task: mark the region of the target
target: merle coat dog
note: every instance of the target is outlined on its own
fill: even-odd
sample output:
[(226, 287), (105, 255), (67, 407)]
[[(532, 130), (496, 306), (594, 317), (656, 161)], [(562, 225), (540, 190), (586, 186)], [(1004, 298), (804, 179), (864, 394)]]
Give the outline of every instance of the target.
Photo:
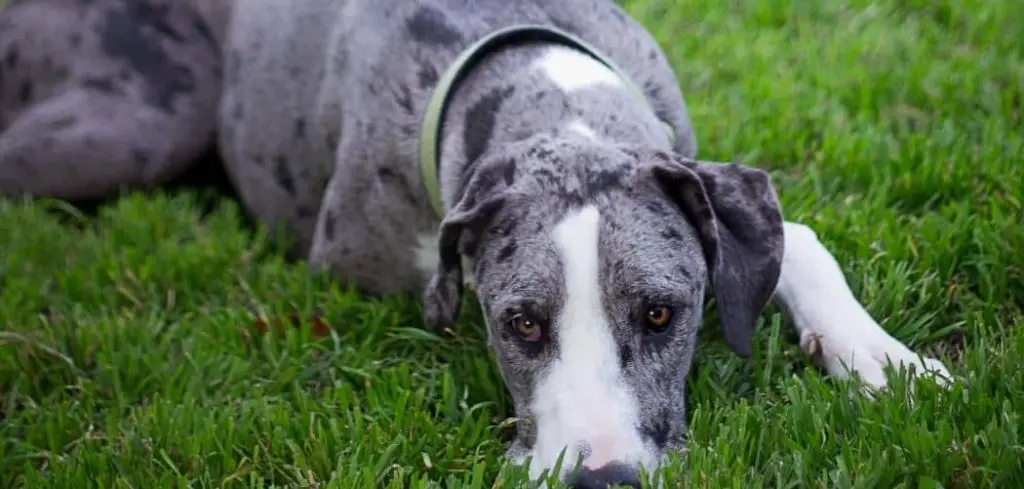
[(464, 285), (472, 286), (486, 322), (489, 343), (522, 422), (507, 455), (538, 476), (565, 454), (562, 476), (580, 488), (637, 483), (637, 471), (656, 469), (666, 453), (682, 445), (687, 421), (683, 399), (706, 294), (714, 297), (725, 340), (739, 355), (749, 355), (756, 319), (770, 299), (782, 306), (800, 333), (802, 348), (835, 377), (857, 375), (876, 388), (886, 386), (885, 365), (908, 365), (949, 375), (940, 361), (919, 357), (879, 326), (853, 295), (836, 261), (807, 226), (785, 221), (767, 173), (747, 166), (700, 161), (691, 122), (675, 74), (653, 36), (611, 0), (15, 0), (0, 12), (0, 193), (77, 199), (112, 195), (119, 189), (159, 186), (195, 163), (203, 152), (215, 146), (248, 215), (294, 237), (294, 251), (312, 266), (368, 293), (421, 292), (425, 325), (435, 331), (456, 321)]

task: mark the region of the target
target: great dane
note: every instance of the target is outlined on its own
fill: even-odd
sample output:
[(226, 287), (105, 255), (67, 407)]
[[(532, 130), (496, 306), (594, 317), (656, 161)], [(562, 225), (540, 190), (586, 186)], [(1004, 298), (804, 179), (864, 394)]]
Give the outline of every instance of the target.
[(419, 293), (426, 327), (437, 332), (457, 320), (464, 287), (472, 287), (486, 322), (488, 342), (522, 422), (506, 455), (538, 477), (564, 457), (560, 477), (581, 488), (620, 484), (638, 486), (638, 473), (655, 469), (668, 452), (681, 447), (687, 427), (684, 392), (707, 290), (714, 299), (725, 341), (740, 356), (750, 355), (756, 320), (770, 300), (781, 306), (799, 332), (803, 349), (836, 378), (861, 377), (869, 387), (885, 388), (887, 365), (912, 367), (945, 383), (949, 373), (940, 361), (918, 356), (882, 328), (855, 298), (836, 260), (807, 226), (785, 221), (767, 173), (752, 167), (696, 160), (697, 144), (677, 79), (657, 41), (611, 0), (16, 0), (0, 12), (0, 193), (69, 199), (101, 197), (159, 185), (191, 166), (202, 152), (216, 146), (245, 211), (269, 230), (288, 232), (296, 255), (366, 294)]

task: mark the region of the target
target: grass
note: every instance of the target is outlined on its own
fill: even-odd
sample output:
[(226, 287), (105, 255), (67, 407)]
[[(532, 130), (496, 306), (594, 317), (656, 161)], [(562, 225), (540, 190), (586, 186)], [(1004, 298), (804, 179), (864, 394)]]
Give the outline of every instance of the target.
[[(941, 356), (961, 380), (947, 391), (922, 383), (912, 404), (899, 376), (891, 392), (872, 403), (854, 394), (855, 384), (830, 380), (807, 362), (775, 310), (766, 311), (754, 359), (733, 358), (714, 328), (705, 328), (690, 389), (691, 436), (688, 450), (666, 473), (676, 488), (1019, 488), (1024, 482), (1024, 200), (1022, 99), (1024, 94), (1024, 12), (1015, 0), (685, 1), (635, 0), (626, 7), (658, 36), (677, 70), (698, 130), (702, 158), (748, 162), (773, 172), (788, 219), (810, 224), (835, 253), (856, 293), (888, 330), (914, 348)], [(517, 473), (500, 463), (509, 434), (510, 403), (471, 313), (454, 340), (422, 333), (416, 302), (404, 297), (369, 301), (285, 261), (272, 243), (245, 226), (235, 203), (222, 201), (206, 216), (195, 192), (121, 198), (90, 218), (59, 204), (0, 202), (0, 486), (33, 488), (512, 487)], [(262, 335), (259, 327), (294, 313), (302, 326)], [(319, 336), (328, 325), (337, 334)]]

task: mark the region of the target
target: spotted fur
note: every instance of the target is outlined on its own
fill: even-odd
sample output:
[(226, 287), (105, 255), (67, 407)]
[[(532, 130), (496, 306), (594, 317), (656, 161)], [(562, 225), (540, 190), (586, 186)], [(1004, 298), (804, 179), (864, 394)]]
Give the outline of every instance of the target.
[[(687, 427), (685, 390), (706, 295), (713, 295), (726, 341), (739, 355), (749, 355), (757, 317), (772, 295), (792, 316), (803, 346), (838, 377), (863, 374), (872, 385), (885, 387), (881, 366), (894, 361), (946, 372), (939, 361), (917, 358), (875, 322), (852, 295), (836, 262), (809, 229), (785, 222), (767, 173), (746, 166), (697, 161), (694, 133), (675, 76), (655, 39), (611, 0), (525, 1), (459, 0), (13, 0), (0, 13), (0, 196), (25, 194), (71, 198), (111, 196), (120, 189), (153, 187), (195, 164), (201, 153), (216, 147), (245, 210), (261, 224), (294, 237), (293, 255), (368, 293), (421, 292), (425, 326), (435, 330), (455, 323), (466, 284), (472, 284), (487, 327), (489, 344), (522, 422), (507, 454), (539, 476), (563, 453), (583, 463), (573, 482), (579, 489), (619, 482), (638, 487), (637, 470), (657, 468), (665, 454), (684, 445)], [(576, 34), (611, 57), (642, 90), (652, 107), (639, 103), (615, 74), (585, 54), (548, 43), (512, 44), (480, 60), (457, 87), (442, 125), (439, 178), (445, 213), (437, 217), (427, 200), (416, 157), (416, 140), (427, 99), (442, 73), (463, 49), (485, 34), (514, 23), (544, 23)], [(663, 331), (647, 328), (644, 313), (651, 305), (669, 306), (673, 312)], [(522, 316), (541, 328), (526, 338), (514, 325)], [(663, 129), (662, 120), (675, 132), (674, 144)]]

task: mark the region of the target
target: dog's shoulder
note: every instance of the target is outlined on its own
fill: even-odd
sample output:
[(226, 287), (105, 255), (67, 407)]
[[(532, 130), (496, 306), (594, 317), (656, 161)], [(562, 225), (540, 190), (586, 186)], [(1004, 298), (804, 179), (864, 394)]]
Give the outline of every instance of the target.
[(670, 63), (659, 42), (649, 30), (615, 2), (602, 0), (572, 0), (565, 2), (547, 2), (545, 8), (553, 24), (580, 37), (604, 53), (625, 71), (642, 90), (650, 101), (659, 118), (672, 126), (676, 135), (675, 150), (685, 156), (692, 157), (696, 154), (696, 145), (688, 112), (674, 67)]
[[(364, 58), (366, 63), (376, 63), (375, 69), (410, 83), (418, 83), (420, 89), (429, 89), (452, 60), (472, 43), (493, 31), (516, 24), (538, 24), (556, 27), (579, 37), (599, 50), (621, 67), (646, 94), (661, 119), (672, 125), (676, 135), (676, 150), (689, 158), (695, 155), (696, 147), (688, 112), (676, 75), (657, 39), (622, 7), (610, 0), (580, 0), (507, 2), (503, 0), (369, 0), (352, 2), (362, 7), (351, 10), (352, 16), (348, 20), (357, 39), (372, 39), (358, 42), (359, 46), (368, 46), (377, 55)], [(384, 26), (386, 32), (374, 34), (374, 26)]]

